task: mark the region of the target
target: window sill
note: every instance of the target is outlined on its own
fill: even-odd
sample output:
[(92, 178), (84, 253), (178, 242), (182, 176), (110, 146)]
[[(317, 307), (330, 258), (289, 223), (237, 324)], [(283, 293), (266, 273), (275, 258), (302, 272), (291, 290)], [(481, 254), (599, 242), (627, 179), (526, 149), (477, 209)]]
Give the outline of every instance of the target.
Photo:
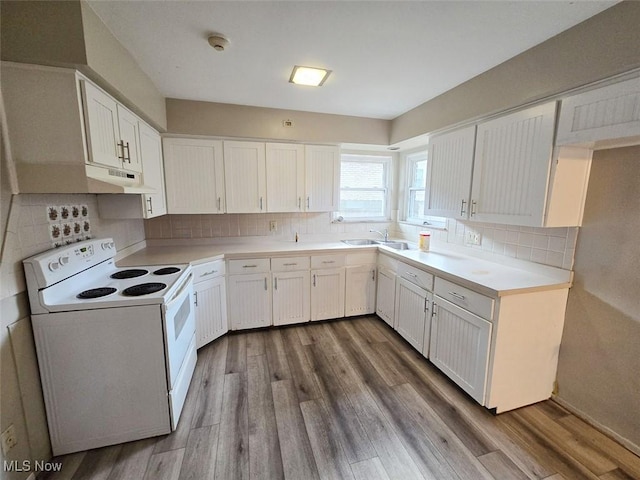
[(415, 220), (417, 221), (405, 220), (401, 220), (403, 221), (398, 221), (399, 224), (406, 225), (417, 226), (422, 227), (426, 229), (432, 230), (447, 231), (446, 223), (445, 225), (435, 224), (425, 224), (422, 222)]

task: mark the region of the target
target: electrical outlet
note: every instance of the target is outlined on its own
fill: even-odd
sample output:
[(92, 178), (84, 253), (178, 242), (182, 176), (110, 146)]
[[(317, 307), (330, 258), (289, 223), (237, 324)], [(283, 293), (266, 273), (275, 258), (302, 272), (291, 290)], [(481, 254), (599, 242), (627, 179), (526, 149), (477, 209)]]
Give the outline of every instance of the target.
[(277, 221), (272, 220), (269, 224), (269, 230), (272, 232), (277, 231)]
[(293, 121), (289, 119), (285, 119), (287, 120), (283, 120), (282, 125), (283, 123), (283, 127), (288, 128), (292, 128), (294, 125)]
[(470, 245), (481, 245), (481, 237), (482, 237), (480, 233), (471, 231), (467, 231), (469, 232), (466, 232), (466, 243)]
[(1, 435), (1, 440), (2, 452), (6, 457), (7, 452), (13, 448), (17, 443), (17, 438), (14, 426), (10, 425)]

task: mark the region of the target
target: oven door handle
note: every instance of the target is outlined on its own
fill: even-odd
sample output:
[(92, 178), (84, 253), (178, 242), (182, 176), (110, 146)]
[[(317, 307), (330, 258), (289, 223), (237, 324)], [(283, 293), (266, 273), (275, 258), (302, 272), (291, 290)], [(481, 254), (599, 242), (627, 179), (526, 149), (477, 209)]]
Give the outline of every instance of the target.
[(193, 273), (190, 273), (189, 275), (181, 287), (166, 304), (166, 311), (168, 311), (172, 308), (174, 303), (179, 300), (179, 298), (183, 292), (190, 284), (193, 277)]

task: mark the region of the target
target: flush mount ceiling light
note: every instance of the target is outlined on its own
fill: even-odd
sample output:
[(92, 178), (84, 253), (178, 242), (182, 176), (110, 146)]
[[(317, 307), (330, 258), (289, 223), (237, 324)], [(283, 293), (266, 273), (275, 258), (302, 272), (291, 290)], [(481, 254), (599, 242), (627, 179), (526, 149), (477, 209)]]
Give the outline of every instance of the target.
[(322, 86), (332, 71), (323, 69), (296, 65), (293, 69), (289, 82), (300, 85), (315, 86)]
[(230, 42), (228, 39), (220, 34), (211, 34), (208, 38), (208, 43), (217, 51), (223, 51), (229, 46)]

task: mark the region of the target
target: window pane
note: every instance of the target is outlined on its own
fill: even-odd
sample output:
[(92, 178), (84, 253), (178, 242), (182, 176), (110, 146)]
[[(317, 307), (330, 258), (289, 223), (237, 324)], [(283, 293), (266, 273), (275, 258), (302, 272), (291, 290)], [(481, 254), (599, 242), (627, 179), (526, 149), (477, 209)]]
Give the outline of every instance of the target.
[(411, 190), (409, 194), (409, 211), (408, 217), (413, 218), (420, 217), (424, 215), (425, 194), (425, 190)]
[(385, 215), (385, 196), (383, 191), (348, 191), (342, 190), (340, 197), (340, 212), (342, 216), (346, 218), (353, 217), (380, 217)]
[(384, 165), (381, 163), (347, 162), (343, 161), (341, 165), (341, 188), (384, 188)]
[(412, 188), (425, 188), (425, 181), (427, 173), (427, 160), (415, 162), (413, 163), (412, 180), (412, 184), (409, 186)]

